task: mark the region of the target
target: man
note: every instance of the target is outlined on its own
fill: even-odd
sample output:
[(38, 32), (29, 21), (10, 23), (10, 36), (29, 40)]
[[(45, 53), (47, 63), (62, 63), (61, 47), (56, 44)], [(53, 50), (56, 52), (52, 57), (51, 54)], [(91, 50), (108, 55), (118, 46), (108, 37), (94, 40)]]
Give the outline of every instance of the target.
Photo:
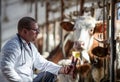
[[(48, 61), (41, 56), (37, 50), (37, 49), (32, 42), (35, 41), (36, 38), (39, 32), (38, 25), (35, 19), (34, 19), (30, 17), (23, 17), (23, 18), (19, 20), (18, 25), (18, 33), (10, 40), (6, 43), (2, 49), (2, 55), (3, 55), (1, 64), (2, 70), (2, 72), (7, 79), (11, 82), (54, 82), (55, 78), (55, 75), (62, 74), (70, 74), (72, 75), (74, 70), (74, 66), (67, 66), (63, 67), (49, 61)], [(40, 70), (41, 72), (38, 76), (34, 78), (33, 75), (33, 69), (36, 68)]]

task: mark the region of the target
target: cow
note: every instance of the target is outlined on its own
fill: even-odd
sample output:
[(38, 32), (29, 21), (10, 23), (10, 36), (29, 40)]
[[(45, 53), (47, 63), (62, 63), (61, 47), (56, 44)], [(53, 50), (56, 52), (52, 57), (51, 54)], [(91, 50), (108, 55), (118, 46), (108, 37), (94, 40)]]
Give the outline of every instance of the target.
[[(91, 48), (94, 42), (94, 40), (96, 41), (96, 39), (94, 39), (94, 34), (101, 33), (102, 31), (101, 31), (102, 25), (104, 27), (104, 30), (106, 29), (106, 27), (104, 27), (105, 25), (103, 23), (97, 23), (95, 19), (96, 19), (90, 16), (81, 16), (78, 19), (76, 19), (75, 24), (73, 24), (71, 22), (68, 21), (65, 21), (61, 23), (61, 26), (65, 30), (70, 32), (70, 34), (66, 38), (64, 41), (62, 50), (63, 49), (63, 53), (66, 58), (67, 54), (69, 54), (70, 52), (74, 50), (79, 50), (81, 52), (81, 57), (80, 58), (81, 61), (80, 61), (81, 63), (80, 63), (80, 67), (79, 67), (80, 69), (84, 67), (84, 69), (85, 69), (85, 66), (84, 65), (86, 65), (87, 62), (87, 68), (90, 68), (86, 70), (85, 70), (84, 74), (80, 74), (83, 77), (87, 79), (85, 82), (90, 82), (90, 79), (88, 79), (86, 78), (88, 76), (90, 77), (91, 73), (89, 73), (89, 75), (87, 75), (89, 71), (90, 72), (90, 69), (92, 73), (92, 76), (93, 74), (96, 74), (96, 77), (94, 77), (95, 75), (93, 76), (94, 81), (95, 81), (99, 79), (99, 81), (98, 82), (100, 82), (100, 81), (104, 76), (103, 72), (104, 72), (104, 69), (103, 69), (103, 60), (104, 60), (104, 58), (101, 59), (101, 58), (99, 58), (97, 57), (95, 58), (95, 56), (93, 54), (98, 49), (104, 50), (104, 48), (101, 47), (97, 47), (95, 48), (95, 46), (93, 47), (94, 50), (93, 50), (93, 52), (88, 52), (91, 51)], [(67, 42), (72, 42), (73, 44), (72, 44), (73, 45), (73, 50), (71, 49), (69, 53), (66, 53), (66, 51), (68, 52), (68, 48), (66, 49), (66, 44), (67, 44)], [(94, 65), (94, 67), (95, 69), (93, 70), (93, 68), (91, 69), (91, 67), (89, 65), (91, 65), (91, 63), (94, 63), (94, 62), (97, 63), (97, 65)], [(105, 54), (100, 52), (97, 53), (100, 54), (101, 57), (101, 54), (105, 56), (108, 55), (108, 53), (106, 53)], [(98, 76), (102, 69), (101, 77)], [(61, 60), (59, 63), (61, 64), (61, 61), (65, 62), (65, 60)], [(105, 48), (105, 50), (107, 50), (106, 52), (108, 51), (108, 48)], [(99, 60), (100, 62), (95, 62), (97, 60), (98, 61)], [(63, 77), (61, 76), (62, 80), (65, 76)], [(72, 31), (71, 33), (70, 31)], [(98, 46), (98, 44), (96, 44)], [(90, 53), (92, 53), (91, 55)], [(81, 71), (79, 71), (81, 73)], [(87, 72), (86, 74), (85, 72)], [(93, 59), (96, 59), (96, 60)], [(68, 60), (66, 61), (67, 62)], [(70, 64), (70, 61), (69, 64)], [(84, 71), (84, 70), (81, 70)], [(92, 82), (92, 79), (91, 82)], [(95, 53), (95, 54), (97, 54)], [(83, 67), (82, 66), (83, 65)], [(99, 65), (101, 65), (99, 66)], [(98, 68), (100, 68), (98, 69)], [(98, 70), (96, 71), (96, 70)], [(95, 49), (94, 48), (95, 48)], [(101, 62), (102, 62), (102, 63)], [(100, 64), (99, 63), (100, 63)], [(99, 64), (99, 65), (98, 64)], [(86, 75), (86, 76), (85, 75)], [(69, 79), (70, 79), (70, 78)]]
[(115, 69), (116, 73), (116, 80), (120, 80), (120, 62), (119, 64), (120, 60), (120, 20), (116, 20), (115, 23), (115, 33), (116, 47), (116, 54), (115, 65), (116, 71)]

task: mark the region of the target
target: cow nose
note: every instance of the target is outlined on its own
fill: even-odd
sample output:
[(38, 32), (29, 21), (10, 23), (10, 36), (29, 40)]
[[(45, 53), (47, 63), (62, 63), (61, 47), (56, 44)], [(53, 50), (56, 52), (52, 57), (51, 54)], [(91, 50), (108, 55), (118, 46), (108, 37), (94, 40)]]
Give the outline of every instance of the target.
[(75, 41), (74, 44), (73, 48), (78, 50), (82, 48), (84, 46), (84, 42), (82, 41)]
[(80, 43), (81, 46), (84, 46), (84, 42), (82, 40)]
[(78, 49), (80, 45), (78, 41), (75, 41), (74, 44), (73, 48), (76, 49)]

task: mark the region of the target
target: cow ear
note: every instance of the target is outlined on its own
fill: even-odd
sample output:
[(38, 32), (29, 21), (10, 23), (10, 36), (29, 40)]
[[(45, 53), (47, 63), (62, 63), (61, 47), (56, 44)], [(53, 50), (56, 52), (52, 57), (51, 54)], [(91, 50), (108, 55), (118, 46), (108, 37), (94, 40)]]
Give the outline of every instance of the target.
[(64, 21), (66, 22), (61, 22), (60, 25), (64, 30), (69, 31), (73, 31), (74, 29), (73, 30), (74, 25), (72, 23), (68, 22)]
[(97, 33), (101, 33), (106, 31), (106, 23), (104, 24), (101, 22), (97, 23), (96, 22), (95, 31)]

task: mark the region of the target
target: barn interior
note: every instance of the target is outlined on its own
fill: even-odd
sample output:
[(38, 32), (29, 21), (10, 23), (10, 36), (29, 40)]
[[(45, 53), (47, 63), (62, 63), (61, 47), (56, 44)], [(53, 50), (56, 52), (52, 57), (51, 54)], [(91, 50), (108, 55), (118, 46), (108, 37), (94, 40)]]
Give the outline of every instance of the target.
[[(67, 22), (71, 22), (73, 25), (75, 22), (75, 20), (81, 16), (89, 16), (94, 17), (97, 22), (95, 27), (99, 27), (100, 32), (95, 33), (93, 36), (95, 37), (94, 44), (92, 47), (95, 50), (89, 49), (92, 51), (88, 51), (89, 54), (93, 54), (95, 59), (93, 64), (97, 63), (97, 68), (100, 68), (97, 72), (98, 76), (99, 77), (91, 77), (91, 79), (87, 81), (83, 81), (83, 79), (79, 79), (79, 81), (73, 81), (76, 82), (120, 82), (120, 0), (2, 0), (0, 1), (1, 9), (0, 19), (1, 17), (0, 25), (0, 51), (6, 42), (17, 33), (17, 23), (20, 18), (25, 16), (29, 16), (34, 18), (37, 20), (39, 27), (40, 32), (35, 42), (34, 43), (41, 54), (41, 55), (50, 61), (57, 63), (62, 59), (66, 59), (70, 57), (71, 56), (67, 56), (67, 53), (71, 55), (71, 51), (73, 46), (73, 42), (69, 40), (65, 46), (64, 45), (65, 38), (69, 35), (69, 31), (64, 30), (61, 24), (63, 23), (60, 23), (64, 21)], [(2, 75), (0, 69), (0, 81), (7, 82)], [(98, 61), (102, 58), (102, 64)], [(92, 74), (94, 72), (91, 72), (91, 76)], [(106, 44), (102, 44), (100, 43), (105, 43)], [(101, 66), (98, 65), (102, 65), (102, 69)], [(99, 78), (99, 80), (97, 79), (95, 78)], [(59, 81), (57, 82), (61, 82), (63, 81)], [(97, 54), (95, 53), (100, 52)]]

